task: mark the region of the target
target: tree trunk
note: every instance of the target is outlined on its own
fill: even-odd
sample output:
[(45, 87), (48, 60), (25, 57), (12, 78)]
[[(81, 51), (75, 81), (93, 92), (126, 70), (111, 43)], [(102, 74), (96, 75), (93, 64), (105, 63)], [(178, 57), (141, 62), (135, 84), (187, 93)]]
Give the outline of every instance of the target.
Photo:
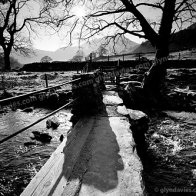
[(4, 52), (4, 67), (5, 71), (10, 71), (11, 70), (10, 59), (10, 53), (8, 52)]
[[(169, 43), (171, 32), (173, 21), (173, 20), (175, 13), (175, 8), (176, 0), (165, 0), (165, 4), (163, 9), (163, 13), (160, 26), (158, 38), (155, 43), (156, 52), (155, 61), (150, 69), (147, 73), (142, 83), (143, 90), (153, 97), (154, 97), (158, 102), (161, 97), (161, 95), (160, 91), (162, 87), (163, 81), (165, 79), (166, 73), (166, 68), (165, 64), (166, 64), (164, 60), (168, 57), (169, 53)], [(152, 45), (154, 42), (151, 41)]]
[(164, 41), (161, 41), (160, 44), (157, 45), (156, 50), (157, 48), (156, 53), (155, 60), (153, 63), (153, 64), (147, 73), (146, 73), (144, 78), (142, 82), (142, 87), (145, 93), (149, 98), (152, 101), (157, 103), (161, 100), (158, 99), (161, 99), (161, 90), (163, 86), (165, 77), (166, 75), (166, 64), (167, 58), (169, 54), (168, 45), (166, 40), (165, 44)]

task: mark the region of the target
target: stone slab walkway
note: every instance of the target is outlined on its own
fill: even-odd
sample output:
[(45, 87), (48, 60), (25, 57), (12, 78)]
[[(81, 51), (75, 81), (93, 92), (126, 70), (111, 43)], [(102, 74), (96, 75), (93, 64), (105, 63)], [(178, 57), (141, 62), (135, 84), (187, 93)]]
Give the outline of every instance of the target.
[(125, 106), (123, 106), (123, 102), (119, 97), (115, 91), (107, 91), (103, 94), (104, 108), (100, 114), (94, 116), (82, 118), (71, 131), (69, 136), (64, 140), (44, 166), (31, 182), (22, 194), (22, 196), (39, 195), (73, 196), (77, 195), (82, 196), (133, 196), (137, 196), (144, 195), (144, 187), (141, 175), (143, 167), (135, 149), (135, 144), (128, 119), (124, 114), (127, 115)]

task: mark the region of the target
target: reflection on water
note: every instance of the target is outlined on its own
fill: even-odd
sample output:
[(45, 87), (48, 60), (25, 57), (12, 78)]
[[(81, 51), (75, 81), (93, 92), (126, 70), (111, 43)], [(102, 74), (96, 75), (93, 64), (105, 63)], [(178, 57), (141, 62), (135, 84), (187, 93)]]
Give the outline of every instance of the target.
[[(55, 115), (60, 121), (60, 126), (55, 130), (50, 129), (46, 129), (46, 121), (47, 119), (30, 128), (22, 133), (4, 143), (0, 145), (0, 196), (14, 196), (18, 196), (27, 185), (35, 174), (36, 174), (43, 165), (54, 151), (60, 143), (59, 138), (62, 133), (66, 137), (67, 132), (70, 128), (71, 124), (69, 121), (71, 114), (69, 110), (62, 110)], [(51, 112), (50, 110), (46, 109), (34, 109), (34, 111), (30, 113), (26, 113), (19, 110), (15, 112), (11, 111), (8, 113), (0, 114), (0, 139), (1, 139), (21, 129), (42, 117)], [(30, 132), (35, 131), (48, 132), (52, 137), (51, 143), (44, 144), (40, 142), (31, 139), (32, 133)], [(25, 142), (31, 142), (32, 145), (25, 146)]]
[[(148, 133), (147, 136), (147, 141), (149, 146), (147, 151), (147, 155), (144, 161), (144, 178), (147, 190), (150, 195), (173, 195), (170, 193), (161, 194), (160, 190), (168, 189), (177, 188), (186, 188), (192, 190), (194, 190), (196, 183), (196, 129), (195, 125), (196, 119), (196, 113), (182, 112), (167, 111), (163, 113), (157, 113), (152, 115)], [(188, 193), (183, 193), (183, 195), (196, 195), (194, 191)], [(157, 187), (159, 190), (157, 193)]]

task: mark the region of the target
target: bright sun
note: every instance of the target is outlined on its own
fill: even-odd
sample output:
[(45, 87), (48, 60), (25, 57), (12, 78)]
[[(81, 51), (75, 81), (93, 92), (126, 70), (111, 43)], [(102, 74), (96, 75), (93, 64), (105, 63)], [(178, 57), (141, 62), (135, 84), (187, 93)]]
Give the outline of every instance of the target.
[(85, 16), (86, 14), (84, 6), (76, 6), (75, 8), (74, 6), (73, 13), (73, 14), (77, 16), (79, 18), (81, 18)]

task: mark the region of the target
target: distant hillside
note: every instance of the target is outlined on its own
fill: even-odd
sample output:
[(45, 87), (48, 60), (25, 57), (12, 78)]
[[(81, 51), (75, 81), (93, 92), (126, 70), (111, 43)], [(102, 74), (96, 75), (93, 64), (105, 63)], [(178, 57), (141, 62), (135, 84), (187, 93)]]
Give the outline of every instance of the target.
[[(53, 52), (51, 51), (46, 51), (34, 49), (34, 54), (30, 54), (32, 55), (29, 57), (25, 57), (18, 53), (14, 52), (13, 51), (12, 56), (16, 59), (22, 64), (24, 64), (36, 62), (40, 62), (41, 58), (45, 56), (47, 56), (51, 57), (53, 61), (67, 61), (71, 59), (76, 53), (78, 51), (78, 47), (74, 46), (67, 46), (69, 47), (64, 47), (57, 50)], [(126, 53), (127, 51), (131, 51), (135, 49), (135, 48), (138, 44), (126, 38), (124, 40), (125, 46), (122, 41), (122, 40), (119, 39), (117, 43), (115, 45), (115, 50), (116, 54), (122, 53), (122, 52)], [(96, 51), (99, 47), (101, 45), (104, 43), (104, 39), (95, 39), (89, 43), (86, 43), (81, 46), (81, 50), (83, 51), (85, 56), (89, 55), (91, 52)], [(105, 48), (107, 49), (110, 55), (115, 53), (114, 52), (113, 48), (113, 44), (111, 41)]]
[(114, 45), (114, 42), (112, 40), (107, 43), (104, 38), (96, 39), (95, 39), (89, 43), (87, 43), (83, 44), (81, 48), (82, 48), (85, 54), (87, 55), (93, 51), (94, 52), (96, 52), (100, 46), (101, 45), (103, 45), (106, 49), (107, 50), (109, 55), (117, 54), (121, 54), (124, 53), (129, 52), (135, 49), (138, 44), (132, 41), (127, 38), (124, 37), (124, 39), (119, 39)]
[[(169, 47), (170, 51), (176, 51), (188, 49), (196, 48), (196, 23), (192, 25), (188, 27), (188, 28), (175, 33), (171, 38)], [(155, 50), (154, 46), (153, 48), (149, 41), (146, 41), (137, 47), (133, 52), (136, 53), (141, 53), (154, 52)]]
[(69, 46), (70, 47), (61, 48), (53, 52), (51, 51), (46, 51), (42, 50), (34, 49), (33, 53), (29, 56), (27, 56), (27, 57), (15, 52), (12, 53), (12, 56), (16, 59), (22, 64), (25, 64), (35, 62), (40, 62), (41, 58), (45, 56), (47, 56), (51, 57), (53, 61), (64, 61), (68, 60), (73, 57), (73, 56), (76, 52), (77, 51), (77, 47), (73, 47)]

